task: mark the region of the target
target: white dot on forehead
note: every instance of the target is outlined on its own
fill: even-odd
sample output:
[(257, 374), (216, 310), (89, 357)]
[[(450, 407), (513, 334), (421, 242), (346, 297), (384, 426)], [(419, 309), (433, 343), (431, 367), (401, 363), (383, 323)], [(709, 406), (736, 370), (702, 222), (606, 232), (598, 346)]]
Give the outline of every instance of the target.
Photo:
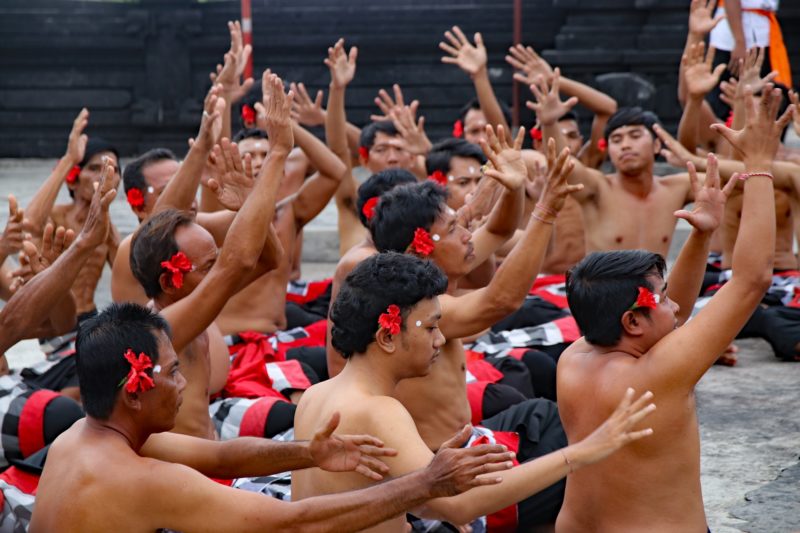
[(433, 234), (432, 236), (432, 240), (436, 242), (440, 241), (441, 238), (440, 237), (438, 234)]
[(161, 365), (158, 365), (158, 364), (154, 366), (153, 371), (155, 373), (160, 373), (161, 371)]
[(471, 174), (475, 173), (476, 171), (475, 167), (473, 166), (469, 166), (468, 168), (468, 172)]
[(256, 149), (260, 149), (264, 146), (263, 143), (259, 142), (256, 142), (254, 146)]
[(449, 207), (447, 207), (447, 213), (451, 215), (455, 215), (456, 213), (456, 211)]
[(422, 324), (423, 323), (419, 320), (418, 319), (415, 323), (417, 327), (420, 327)]
[(155, 190), (152, 186), (148, 186), (146, 190), (148, 191), (146, 192), (153, 194)]

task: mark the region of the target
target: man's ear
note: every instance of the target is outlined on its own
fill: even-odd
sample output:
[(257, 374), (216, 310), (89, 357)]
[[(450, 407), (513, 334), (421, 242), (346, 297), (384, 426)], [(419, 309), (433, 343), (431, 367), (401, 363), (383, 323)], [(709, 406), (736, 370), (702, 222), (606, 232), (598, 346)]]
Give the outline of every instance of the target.
[(653, 144), (654, 148), (654, 153), (656, 156), (659, 155), (662, 149), (662, 143), (659, 137), (654, 137), (654, 140)]
[(122, 399), (124, 404), (130, 409), (136, 411), (141, 411), (142, 407), (141, 401), (138, 393), (130, 393), (125, 390), (123, 385), (122, 395)]
[(172, 285), (170, 281), (170, 276), (168, 272), (162, 272), (159, 277), (159, 284), (163, 293), (170, 295), (175, 295), (179, 290)]
[(629, 310), (624, 313), (621, 319), (621, 322), (623, 330), (627, 335), (635, 337), (641, 336), (645, 333), (642, 327), (643, 323), (643, 317), (635, 312)]
[(396, 348), (395, 344), (396, 336), (393, 336), (389, 331), (384, 328), (380, 328), (376, 334), (376, 342), (381, 349), (386, 352), (391, 354), (395, 352)]

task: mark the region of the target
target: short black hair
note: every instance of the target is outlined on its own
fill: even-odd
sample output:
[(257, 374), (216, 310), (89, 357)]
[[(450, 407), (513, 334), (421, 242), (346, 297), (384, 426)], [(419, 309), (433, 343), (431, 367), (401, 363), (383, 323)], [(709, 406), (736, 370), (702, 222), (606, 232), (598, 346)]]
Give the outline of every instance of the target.
[(262, 139), (268, 139), (268, 135), (266, 131), (258, 128), (243, 128), (236, 133), (233, 138), (233, 142), (239, 142), (245, 139), (251, 138)]
[(378, 318), (391, 305), (396, 305), (400, 308), (403, 319), (400, 329), (405, 330), (405, 320), (412, 308), (422, 300), (433, 298), (445, 293), (448, 281), (446, 275), (431, 261), (418, 258), (414, 256), (389, 252), (373, 255), (363, 261), (348, 275), (331, 307), (330, 318), (332, 323), (331, 340), (333, 347), (348, 359), (353, 353), (364, 353), (369, 344), (373, 342), (379, 326)]
[(417, 228), (422, 228), (429, 231), (434, 222), (446, 204), (447, 194), (445, 189), (431, 180), (420, 183), (399, 186), (383, 194), (375, 211), (375, 215), (369, 227), (374, 244), (379, 252), (393, 251), (403, 253), (413, 241), (414, 233)]
[[(636, 301), (639, 287), (645, 287), (652, 291), (656, 290), (647, 279), (648, 275), (657, 274), (663, 278), (666, 267), (665, 260), (661, 255), (643, 250), (622, 250), (624, 251), (595, 252), (588, 255), (567, 273), (566, 291), (569, 307), (581, 331), (590, 344), (607, 347), (615, 345), (622, 337), (621, 317)], [(649, 309), (643, 308), (641, 312), (649, 318)]]
[(449, 138), (434, 144), (426, 157), (426, 172), (430, 175), (437, 171), (440, 171), (446, 174), (450, 171), (450, 164), (453, 157), (459, 157), (472, 158), (478, 161), (480, 165), (486, 164), (487, 159), (480, 146), (459, 138)]
[[(157, 332), (161, 331), (171, 338), (170, 326), (162, 316), (146, 308), (130, 302), (112, 304), (98, 315), (81, 323), (77, 335), (75, 356), (82, 403), (87, 415), (105, 421), (112, 413), (118, 393), (121, 389), (119, 385), (132, 368), (123, 355), (130, 349), (136, 354), (144, 353), (148, 355), (155, 366), (159, 360)], [(146, 371), (152, 378), (152, 369)]]
[(163, 271), (160, 263), (168, 260), (179, 251), (175, 236), (176, 228), (194, 223), (194, 219), (191, 213), (174, 209), (166, 209), (155, 214), (142, 223), (133, 235), (130, 250), (130, 264), (132, 272), (144, 289), (146, 295), (150, 298), (156, 298), (162, 291), (159, 279)]
[[(92, 136), (88, 138), (83, 158), (77, 165), (81, 170), (86, 166), (93, 156), (99, 153), (108, 151), (115, 155), (117, 162), (117, 166), (121, 169), (121, 163), (118, 149), (108, 141), (100, 137)], [(68, 191), (71, 198), (74, 198), (74, 191), (68, 188)]]
[(604, 137), (607, 141), (612, 132), (617, 129), (622, 127), (636, 125), (643, 125), (649, 130), (654, 140), (658, 138), (652, 126), (660, 122), (656, 114), (650, 111), (646, 111), (638, 107), (625, 107), (621, 108), (609, 118), (604, 130)]
[(147, 187), (144, 177), (143, 171), (148, 165), (166, 160), (179, 161), (172, 151), (166, 148), (155, 148), (146, 152), (127, 164), (122, 175), (124, 190), (127, 193), (130, 189), (134, 188), (138, 189), (144, 193)]
[[(463, 125), (465, 125), (467, 113), (471, 110), (481, 110), (480, 104), (478, 98), (473, 98), (465, 104), (459, 111), (459, 118), (462, 122)], [(511, 109), (505, 102), (498, 100), (498, 103), (507, 124), (512, 125)]]
[(577, 122), (578, 122), (578, 117), (576, 113), (574, 111), (570, 110), (565, 113), (560, 117), (559, 116), (558, 121), (573, 120)]
[(379, 132), (392, 137), (396, 137), (400, 135), (400, 133), (391, 121), (373, 121), (362, 129), (359, 141), (359, 146), (371, 149), (374, 144), (376, 135)]
[(357, 205), (357, 213), (361, 222), (365, 227), (369, 227), (369, 222), (362, 211), (364, 204), (369, 200), (373, 198), (379, 198), (384, 193), (401, 185), (418, 182), (416, 178), (410, 171), (400, 168), (388, 168), (371, 176), (359, 186), (358, 190)]

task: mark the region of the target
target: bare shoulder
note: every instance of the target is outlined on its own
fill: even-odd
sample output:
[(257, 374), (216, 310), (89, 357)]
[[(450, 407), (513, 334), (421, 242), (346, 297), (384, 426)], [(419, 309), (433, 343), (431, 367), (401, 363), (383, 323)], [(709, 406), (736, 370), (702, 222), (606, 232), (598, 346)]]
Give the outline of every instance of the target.
[(540, 152), (536, 150), (530, 149), (523, 149), (521, 152), (521, 156), (526, 165), (532, 165), (538, 162), (539, 164), (546, 165), (547, 161), (546, 156)]
[(349, 249), (340, 259), (335, 270), (334, 279), (342, 283), (349, 273), (360, 263), (373, 255), (377, 254), (377, 250), (372, 246), (365, 243), (361, 243)]

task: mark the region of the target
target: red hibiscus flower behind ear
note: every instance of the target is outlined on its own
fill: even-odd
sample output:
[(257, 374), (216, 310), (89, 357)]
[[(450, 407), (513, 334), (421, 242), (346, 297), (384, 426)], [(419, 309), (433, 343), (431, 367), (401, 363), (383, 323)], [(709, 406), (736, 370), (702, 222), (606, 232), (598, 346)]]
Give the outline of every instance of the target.
[(447, 176), (440, 170), (435, 170), (432, 174), (428, 176), (428, 179), (434, 181), (443, 187), (447, 187)]
[(379, 316), (378, 323), (379, 321), (379, 326), (389, 332), (390, 334), (395, 335), (399, 333), (401, 329), (402, 318), (400, 312), (400, 308), (396, 305), (393, 304), (388, 306), (387, 311)]
[(125, 390), (130, 393), (144, 392), (155, 387), (153, 379), (144, 371), (153, 367), (151, 359), (144, 353), (139, 353), (138, 359), (133, 351), (130, 347), (124, 355), (125, 359), (130, 363), (131, 367), (130, 371), (122, 381), (119, 386), (125, 385)]
[(660, 300), (660, 297), (644, 287), (638, 287), (638, 294), (636, 302), (629, 308), (632, 310), (642, 308), (655, 309)]
[(605, 152), (607, 149), (607, 140), (600, 138), (597, 143), (597, 147), (601, 152)]
[(460, 138), (463, 137), (464, 133), (463, 125), (462, 121), (459, 119), (455, 121), (453, 125), (452, 136), (456, 138)]
[(191, 262), (183, 252), (178, 252), (173, 255), (169, 261), (161, 261), (161, 267), (171, 273), (170, 282), (174, 288), (180, 289), (183, 284), (184, 274), (190, 272), (193, 266)]
[(361, 158), (366, 162), (369, 160), (369, 150), (368, 148), (364, 146), (360, 146), (358, 150), (358, 152)]
[(142, 191), (136, 187), (129, 189), (126, 195), (129, 205), (136, 210), (141, 209), (144, 205), (144, 197)]
[(81, 169), (79, 166), (76, 165), (71, 168), (69, 172), (66, 176), (65, 181), (69, 184), (75, 184), (78, 179)]
[(418, 255), (422, 257), (427, 257), (434, 251), (434, 243), (429, 232), (422, 228), (417, 228), (415, 231), (413, 240), (409, 248)]
[(530, 131), (530, 137), (535, 141), (540, 142), (542, 141), (543, 137), (542, 131), (538, 128), (536, 127), (532, 127)]
[(256, 119), (256, 115), (255, 110), (250, 105), (244, 104), (241, 109), (241, 115), (243, 122), (254, 123)]
[(379, 199), (378, 197), (372, 197), (363, 204), (362, 209), (362, 213), (368, 221), (371, 221), (375, 214), (375, 210)]

